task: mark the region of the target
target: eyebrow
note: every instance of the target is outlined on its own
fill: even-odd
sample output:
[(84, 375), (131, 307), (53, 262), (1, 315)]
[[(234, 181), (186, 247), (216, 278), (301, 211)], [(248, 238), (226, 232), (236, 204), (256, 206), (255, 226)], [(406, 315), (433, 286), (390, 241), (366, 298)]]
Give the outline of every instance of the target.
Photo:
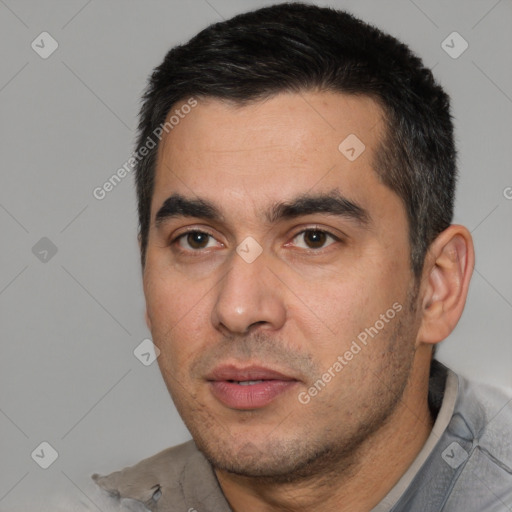
[[(368, 211), (353, 201), (340, 194), (339, 190), (335, 189), (327, 193), (317, 194), (303, 194), (290, 201), (273, 204), (264, 215), (267, 223), (274, 224), (282, 220), (292, 219), (311, 214), (320, 213), (332, 215), (352, 220), (364, 227), (368, 227), (371, 223), (371, 217)], [(190, 217), (201, 218), (212, 221), (223, 222), (225, 218), (219, 208), (209, 200), (188, 198), (176, 193), (167, 198), (159, 209), (155, 217), (155, 224), (157, 228), (166, 221), (178, 217)]]

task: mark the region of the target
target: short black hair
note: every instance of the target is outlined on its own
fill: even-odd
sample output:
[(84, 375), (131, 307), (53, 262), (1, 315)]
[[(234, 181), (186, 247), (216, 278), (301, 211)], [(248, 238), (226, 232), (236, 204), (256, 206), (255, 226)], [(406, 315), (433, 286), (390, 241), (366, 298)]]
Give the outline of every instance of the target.
[[(421, 275), (426, 253), (431, 242), (452, 222), (457, 170), (452, 121), (448, 96), (434, 78), (432, 73), (408, 47), (393, 37), (343, 11), (296, 2), (278, 4), (238, 15), (228, 20), (210, 25), (185, 44), (172, 48), (150, 77), (140, 113), (137, 152), (141, 149), (156, 130), (165, 123), (169, 113), (177, 103), (192, 98), (213, 98), (231, 101), (241, 106), (266, 99), (282, 92), (327, 91), (372, 97), (381, 106), (386, 124), (385, 135), (377, 150), (373, 166), (380, 180), (402, 199), (408, 217), (411, 268), (417, 280)], [(158, 147), (153, 147), (135, 166), (142, 268), (145, 264)]]

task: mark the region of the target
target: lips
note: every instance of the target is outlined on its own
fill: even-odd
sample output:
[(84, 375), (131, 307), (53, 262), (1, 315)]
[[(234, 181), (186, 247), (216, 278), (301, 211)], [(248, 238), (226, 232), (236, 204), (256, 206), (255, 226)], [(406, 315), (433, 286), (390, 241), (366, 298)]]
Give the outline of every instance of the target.
[(293, 387), (298, 383), (297, 379), (275, 370), (258, 366), (242, 367), (237, 367), (233, 365), (225, 365), (216, 368), (206, 378), (209, 383), (210, 389), (215, 398), (227, 407), (238, 410), (250, 410), (257, 409), (267, 406), (279, 396)]
[(244, 381), (265, 380), (273, 380), (290, 381), (295, 379), (277, 371), (272, 370), (268, 368), (256, 366), (252, 366), (243, 368), (238, 368), (233, 365), (226, 365), (215, 368), (206, 378), (210, 381), (235, 381), (240, 382)]

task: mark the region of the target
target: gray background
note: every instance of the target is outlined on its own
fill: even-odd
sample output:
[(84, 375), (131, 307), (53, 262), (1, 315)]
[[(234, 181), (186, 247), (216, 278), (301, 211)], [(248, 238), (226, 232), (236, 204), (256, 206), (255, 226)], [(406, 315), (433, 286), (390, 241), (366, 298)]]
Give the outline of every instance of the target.
[[(127, 177), (101, 201), (93, 198), (92, 189), (101, 185), (127, 160), (133, 150), (140, 95), (148, 75), (173, 45), (183, 42), (210, 23), (273, 2), (224, 0), (156, 1), (56, 1), (0, 0), (0, 35), (2, 61), (0, 70), (1, 168), (0, 207), (0, 311), (3, 340), (0, 362), (0, 511), (44, 509), (47, 497), (57, 492), (78, 497), (98, 510), (88, 499), (90, 473), (113, 471), (189, 438), (169, 398), (156, 363), (145, 367), (132, 352), (147, 337), (136, 237), (136, 205), (132, 176)], [(408, 43), (424, 60), (452, 96), (461, 174), (454, 222), (466, 225), (474, 236), (477, 258), (466, 309), (454, 333), (442, 345), (438, 357), (465, 376), (499, 385), (512, 386), (512, 228), (512, 174), (512, 2), (508, 0), (411, 1), (343, 0), (317, 3), (345, 8)], [(440, 44), (452, 31), (458, 31), (470, 46), (457, 60), (449, 56)], [(48, 31), (60, 46), (48, 59), (42, 59), (30, 46), (42, 31)], [(45, 471), (30, 456), (43, 440), (51, 444), (60, 456)], [(45, 236), (58, 248), (43, 261), (33, 253), (47, 246), (34, 246)]]

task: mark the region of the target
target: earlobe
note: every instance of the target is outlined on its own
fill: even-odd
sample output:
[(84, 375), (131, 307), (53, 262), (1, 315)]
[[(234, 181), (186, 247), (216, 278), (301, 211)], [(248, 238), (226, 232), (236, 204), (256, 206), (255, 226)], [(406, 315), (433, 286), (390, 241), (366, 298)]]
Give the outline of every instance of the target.
[(463, 312), (474, 264), (474, 249), (471, 234), (464, 226), (452, 225), (437, 237), (431, 245), (427, 257), (423, 277), (422, 319), (417, 339), (418, 343), (434, 344), (443, 340), (453, 331)]

